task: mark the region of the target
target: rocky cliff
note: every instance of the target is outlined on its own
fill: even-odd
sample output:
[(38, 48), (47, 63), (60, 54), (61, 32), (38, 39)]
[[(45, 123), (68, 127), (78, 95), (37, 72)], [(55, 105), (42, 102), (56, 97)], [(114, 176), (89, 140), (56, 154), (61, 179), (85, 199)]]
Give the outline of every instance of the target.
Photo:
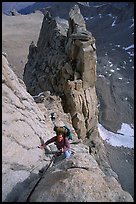
[(70, 113), (73, 126), (77, 133), (80, 138), (85, 139), (86, 135), (90, 135), (89, 133), (91, 130), (91, 134), (96, 133), (97, 118), (98, 114), (97, 107), (97, 100), (95, 88), (96, 74), (96, 54), (95, 39), (90, 32), (86, 30), (85, 22), (81, 14), (78, 6), (76, 6), (69, 12), (69, 22), (61, 20), (58, 18), (56, 19), (52, 18), (48, 12), (45, 15), (37, 45), (37, 46), (32, 43), (30, 46), (30, 50), (28, 58), (28, 62), (26, 65), (24, 73), (24, 81), (27, 87), (28, 92), (32, 95), (36, 95), (40, 93), (40, 92), (51, 91), (52, 94), (57, 94), (61, 97), (64, 110), (66, 113)]
[[(71, 143), (71, 147), (74, 153), (69, 160), (58, 159), (50, 169), (46, 173), (30, 198), (30, 202), (46, 202), (50, 201), (59, 202), (99, 202), (103, 201), (108, 202), (128, 202), (133, 200), (129, 193), (123, 191), (120, 185), (116, 179), (118, 179), (117, 175), (113, 172), (106, 160), (106, 156), (104, 150), (104, 146), (98, 132), (97, 125), (98, 121), (97, 98), (95, 90), (96, 72), (96, 55), (95, 38), (86, 29), (85, 22), (77, 5), (71, 9), (69, 16), (69, 21), (61, 20), (59, 18), (53, 19), (49, 13), (45, 14), (37, 45), (33, 43), (30, 46), (28, 60), (24, 72), (24, 82), (18, 79), (10, 68), (6, 59), (3, 55), (2, 80), (2, 113), (3, 137), (2, 142), (3, 147), (2, 152), (3, 162), (2, 177), (3, 181), (2, 191), (3, 201), (18, 202), (26, 201), (29, 194), (35, 183), (39, 177), (38, 173), (40, 169), (44, 168), (48, 165), (50, 158), (37, 148), (40, 136), (46, 140), (54, 134), (53, 129), (53, 125), (50, 119), (50, 115), (52, 111), (56, 113), (56, 120), (62, 121), (71, 128), (73, 135), (73, 140), (81, 139), (79, 144)], [(53, 144), (50, 148), (54, 148)]]
[[(82, 14), (85, 20), (87, 29), (92, 32), (96, 39), (97, 55), (97, 74), (96, 89), (99, 102), (99, 121), (108, 131), (117, 132), (121, 127), (122, 123), (134, 124), (134, 58), (134, 6), (133, 2), (89, 2), (89, 7), (77, 3), (80, 8)], [(31, 41), (37, 42), (38, 37), (44, 15), (37, 11), (28, 15), (14, 16), (10, 16), (2, 15), (2, 50), (7, 53), (9, 62), (13, 65), (12, 68), (19, 78), (23, 78), (23, 74), (24, 67), (27, 61), (28, 49)], [(69, 11), (74, 2), (36, 2), (35, 9), (44, 8), (43, 14), (46, 8), (54, 17), (58, 16), (65, 19), (69, 19)], [(4, 7), (2, 3), (2, 9)], [(122, 36), (122, 31), (123, 33), (123, 39)]]
[[(2, 202), (26, 202), (27, 198), (35, 184), (40, 177), (39, 170), (46, 168), (50, 161), (50, 157), (36, 147), (39, 145), (39, 136), (43, 137), (45, 140), (49, 138), (49, 135), (54, 135), (52, 123), (49, 116), (51, 110), (47, 110), (44, 105), (44, 112), (40, 112), (42, 107), (36, 104), (32, 96), (27, 92), (23, 81), (19, 80), (9, 66), (7, 59), (2, 55)], [(68, 160), (59, 160), (48, 170), (31, 196), (29, 202), (46, 202), (50, 201), (59, 202), (70, 202), (68, 201), (77, 202), (88, 202), (92, 201), (99, 202), (103, 201), (116, 202), (131, 202), (133, 200), (129, 193), (123, 191), (120, 185), (115, 178), (111, 169), (111, 175), (107, 176), (101, 170), (93, 155), (90, 155), (88, 146), (87, 146), (82, 143), (77, 144), (71, 144), (71, 147), (75, 154)], [(52, 107), (54, 106), (55, 110), (63, 117), (63, 121), (68, 122), (69, 119), (65, 113), (60, 111), (60, 102), (55, 96), (52, 100)], [(76, 139), (74, 131), (73, 129), (73, 139)], [(49, 96), (47, 102), (48, 102), (51, 96)], [(49, 148), (55, 148), (53, 146)]]

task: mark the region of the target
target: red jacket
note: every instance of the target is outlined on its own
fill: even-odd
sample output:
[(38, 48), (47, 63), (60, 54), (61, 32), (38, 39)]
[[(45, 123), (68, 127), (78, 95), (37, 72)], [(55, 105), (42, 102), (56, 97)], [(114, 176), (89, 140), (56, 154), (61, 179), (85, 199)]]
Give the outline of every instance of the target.
[(55, 142), (56, 145), (59, 151), (62, 147), (64, 150), (64, 152), (70, 149), (70, 144), (68, 139), (66, 136), (60, 143), (57, 139), (57, 136), (55, 136), (45, 142), (45, 145), (47, 145), (51, 143)]

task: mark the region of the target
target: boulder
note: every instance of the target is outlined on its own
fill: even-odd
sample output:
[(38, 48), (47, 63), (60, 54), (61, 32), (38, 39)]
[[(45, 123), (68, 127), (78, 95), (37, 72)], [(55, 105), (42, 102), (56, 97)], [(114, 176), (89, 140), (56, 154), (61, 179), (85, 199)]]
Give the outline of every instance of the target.
[[(70, 159), (60, 159), (55, 162), (52, 167), (46, 171), (41, 180), (29, 198), (29, 202), (133, 202), (133, 200), (129, 193), (122, 190), (121, 186), (113, 176), (106, 176), (100, 169), (97, 163), (94, 158), (89, 154), (88, 147), (82, 144), (75, 145), (71, 145), (73, 152), (74, 150), (74, 155), (72, 155)], [(18, 201), (19, 202), (25, 202), (26, 198), (30, 195), (30, 190), (26, 189), (22, 194)], [(32, 189), (32, 185), (30, 185), (28, 189)]]

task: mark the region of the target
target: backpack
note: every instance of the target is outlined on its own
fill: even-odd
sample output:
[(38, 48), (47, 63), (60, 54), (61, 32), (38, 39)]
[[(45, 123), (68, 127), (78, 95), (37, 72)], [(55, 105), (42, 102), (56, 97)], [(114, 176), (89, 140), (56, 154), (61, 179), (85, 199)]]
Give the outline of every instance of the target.
[(54, 132), (55, 130), (56, 134), (61, 133), (65, 135), (67, 137), (68, 137), (69, 140), (72, 140), (72, 134), (69, 128), (65, 125), (63, 127), (59, 127), (55, 126), (54, 128)]

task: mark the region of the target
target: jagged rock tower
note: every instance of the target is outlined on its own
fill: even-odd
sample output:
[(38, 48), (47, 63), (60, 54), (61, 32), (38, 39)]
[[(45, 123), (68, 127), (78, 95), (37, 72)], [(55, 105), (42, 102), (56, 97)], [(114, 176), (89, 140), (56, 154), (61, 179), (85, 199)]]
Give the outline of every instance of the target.
[(69, 22), (63, 19), (57, 18), (53, 19), (50, 13), (46, 12), (44, 16), (43, 22), (37, 44), (37, 47), (33, 42), (30, 46), (29, 50), (28, 62), (25, 67), (24, 74), (24, 81), (27, 87), (28, 92), (32, 95), (35, 95), (42, 91), (49, 91), (53, 94), (57, 94), (61, 97), (62, 101), (63, 108), (66, 113), (70, 113), (73, 126), (78, 136), (84, 140), (87, 136), (93, 138), (94, 135), (96, 139), (98, 133), (97, 128), (97, 119), (98, 115), (97, 104), (97, 99), (95, 87), (96, 77), (96, 54), (95, 39), (89, 31), (87, 31), (84, 19), (80, 12), (80, 8), (76, 5), (69, 11)]

